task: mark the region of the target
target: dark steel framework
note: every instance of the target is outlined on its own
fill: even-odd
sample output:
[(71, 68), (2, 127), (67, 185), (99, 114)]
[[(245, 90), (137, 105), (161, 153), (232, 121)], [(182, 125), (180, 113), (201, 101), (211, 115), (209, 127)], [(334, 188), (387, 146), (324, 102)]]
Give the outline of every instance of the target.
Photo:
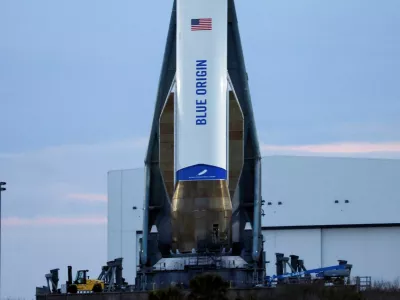
[[(260, 268), (265, 268), (265, 263), (261, 227), (261, 159), (258, 140), (249, 89), (248, 80), (240, 37), (234, 0), (228, 0), (228, 73), (242, 111), (244, 120), (244, 131), (243, 135), (244, 151), (244, 162), (238, 185), (239, 195), (236, 205), (234, 205), (232, 221), (239, 224), (238, 240), (233, 245), (233, 255), (241, 255), (244, 245), (249, 242), (245, 240), (244, 228), (247, 221), (251, 223), (253, 232), (252, 243), (252, 254), (249, 259)], [(160, 160), (160, 141), (159, 119), (165, 102), (170, 92), (170, 88), (173, 83), (176, 71), (176, 0), (174, 2), (169, 27), (161, 72), (148, 148), (145, 160), (146, 184), (142, 246), (141, 259), (141, 266), (150, 266), (150, 251), (148, 247), (150, 229), (152, 225), (157, 225), (159, 236), (158, 247), (163, 257), (168, 257), (170, 253), (171, 241), (170, 205), (171, 201), (165, 186), (159, 164)]]

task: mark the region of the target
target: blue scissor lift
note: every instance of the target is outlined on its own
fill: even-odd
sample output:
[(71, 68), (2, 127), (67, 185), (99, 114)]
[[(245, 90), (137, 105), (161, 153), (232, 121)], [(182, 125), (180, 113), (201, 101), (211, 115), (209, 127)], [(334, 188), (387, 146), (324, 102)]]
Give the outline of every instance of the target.
[[(273, 286), (277, 284), (304, 283), (310, 283), (318, 281), (322, 281), (325, 283), (330, 283), (336, 285), (344, 285), (346, 278), (348, 283), (350, 276), (352, 265), (347, 263), (345, 260), (339, 260), (337, 265), (307, 270), (304, 266), (304, 261), (299, 259), (299, 256), (295, 255), (290, 255), (290, 264), (289, 261), (289, 257), (285, 257), (283, 253), (276, 253), (276, 275), (270, 276), (266, 276), (266, 282), (267, 286)], [(287, 273), (287, 267), (291, 270)], [(314, 277), (310, 276), (314, 274)]]

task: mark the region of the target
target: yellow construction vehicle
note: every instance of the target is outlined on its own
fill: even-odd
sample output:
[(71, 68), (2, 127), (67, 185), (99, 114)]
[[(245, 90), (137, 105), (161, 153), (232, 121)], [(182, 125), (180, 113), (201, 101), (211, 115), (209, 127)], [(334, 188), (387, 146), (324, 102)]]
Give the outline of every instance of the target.
[(68, 271), (67, 292), (70, 293), (86, 293), (95, 292), (95, 293), (104, 291), (103, 290), (105, 285), (103, 280), (95, 279), (89, 279), (89, 276), (87, 276), (88, 270), (78, 270), (76, 274), (76, 277), (74, 281), (72, 281), (72, 267), (68, 265)]
[(128, 285), (125, 280), (122, 276), (122, 258), (118, 258), (111, 261), (108, 261), (106, 266), (103, 266), (100, 274), (97, 279), (89, 279), (89, 276), (87, 276), (88, 270), (78, 270), (74, 282), (72, 279), (72, 267), (68, 265), (68, 280), (66, 284), (66, 289), (67, 293), (75, 294), (76, 293), (88, 293), (92, 292), (96, 293), (107, 292), (111, 292), (125, 289)]
[(128, 290), (134, 288), (128, 284), (122, 276), (122, 258), (118, 258), (111, 261), (108, 261), (106, 266), (103, 266), (100, 275), (95, 279), (90, 279), (88, 275), (89, 270), (78, 270), (74, 281), (72, 278), (72, 266), (68, 266), (68, 279), (65, 285), (63, 284), (60, 289), (58, 288), (59, 276), (59, 269), (54, 269), (50, 270), (50, 273), (45, 275), (47, 282), (47, 286), (39, 287), (36, 288), (36, 294), (62, 294), (66, 293), (70, 294), (83, 293), (93, 293), (112, 292)]

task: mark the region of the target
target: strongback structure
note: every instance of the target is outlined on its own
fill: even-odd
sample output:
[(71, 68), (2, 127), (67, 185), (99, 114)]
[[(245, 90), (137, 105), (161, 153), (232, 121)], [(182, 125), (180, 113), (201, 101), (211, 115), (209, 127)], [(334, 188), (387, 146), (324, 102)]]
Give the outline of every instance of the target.
[(220, 274), (236, 286), (251, 286), (261, 281), (265, 274), (265, 259), (261, 228), (261, 158), (250, 96), (247, 76), (239, 32), (234, 0), (228, 0), (228, 22), (227, 26), (228, 48), (228, 82), (230, 86), (229, 97), (229, 140), (228, 155), (229, 191), (232, 202), (232, 241), (230, 249), (219, 251), (208, 246), (200, 247), (191, 253), (181, 253), (172, 248), (171, 205), (175, 187), (174, 162), (174, 144), (175, 140), (174, 121), (174, 93), (173, 89), (176, 70), (176, 1), (174, 1), (165, 49), (151, 131), (145, 162), (146, 176), (143, 227), (143, 235), (140, 252), (140, 264), (136, 280), (136, 287), (141, 290), (169, 285), (174, 281), (187, 285), (191, 277), (200, 272), (211, 270)]

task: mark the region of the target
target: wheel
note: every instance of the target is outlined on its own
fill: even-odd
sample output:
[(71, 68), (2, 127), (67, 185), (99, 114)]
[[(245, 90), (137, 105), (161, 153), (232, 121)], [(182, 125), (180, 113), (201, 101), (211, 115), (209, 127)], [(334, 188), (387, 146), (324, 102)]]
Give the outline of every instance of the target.
[(95, 284), (93, 287), (92, 291), (95, 293), (101, 293), (102, 291), (102, 286), (99, 284)]
[(334, 284), (337, 285), (344, 285), (345, 281), (344, 283), (344, 279), (339, 277), (340, 278), (335, 278), (334, 280)]
[(76, 294), (78, 289), (77, 290), (77, 286), (73, 284), (74, 285), (69, 285), (67, 291), (67, 292), (72, 294)]

